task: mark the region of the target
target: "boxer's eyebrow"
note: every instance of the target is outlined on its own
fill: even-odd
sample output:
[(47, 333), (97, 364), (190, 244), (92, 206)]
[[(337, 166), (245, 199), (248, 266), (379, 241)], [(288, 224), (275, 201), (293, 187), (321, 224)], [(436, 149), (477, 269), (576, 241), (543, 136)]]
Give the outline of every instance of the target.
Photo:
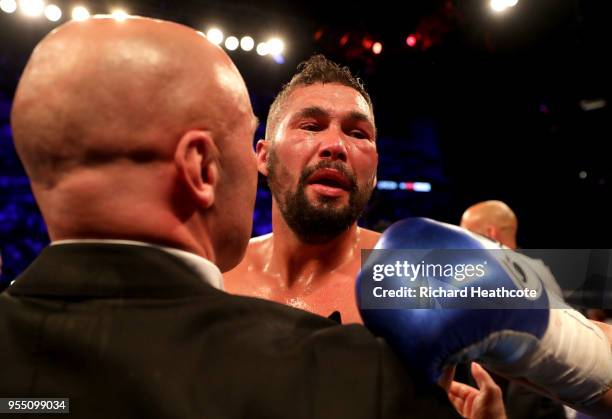
[(303, 118), (312, 118), (329, 117), (330, 113), (320, 107), (316, 106), (310, 106), (300, 110), (295, 117), (296, 119)]
[(348, 119), (355, 121), (362, 121), (367, 122), (371, 124), (372, 123), (368, 115), (365, 114), (361, 112), (355, 111), (351, 111), (348, 115)]
[[(321, 107), (315, 106), (311, 106), (305, 108), (301, 110), (296, 114), (296, 118), (306, 118), (310, 117), (312, 118), (329, 117), (331, 113)], [(372, 124), (370, 117), (366, 114), (358, 111), (350, 111), (347, 116), (348, 119), (354, 121), (362, 121), (367, 123)]]

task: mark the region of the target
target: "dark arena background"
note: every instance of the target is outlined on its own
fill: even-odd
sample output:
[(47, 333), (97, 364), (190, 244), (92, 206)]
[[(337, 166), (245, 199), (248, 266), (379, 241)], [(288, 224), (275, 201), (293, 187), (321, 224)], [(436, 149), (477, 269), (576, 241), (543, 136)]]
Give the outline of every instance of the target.
[[(3, 261), (0, 290), (7, 286), (33, 259), (49, 241), (45, 227), (12, 144), (10, 122), (11, 102), (20, 74), (34, 45), (50, 30), (71, 18), (74, 6), (81, 5), (92, 14), (125, 13), (155, 17), (180, 22), (215, 37), (233, 59), (246, 80), (256, 115), (264, 122), (273, 97), (294, 72), (298, 63), (319, 52), (351, 68), (365, 83), (373, 99), (378, 130), (379, 184), (361, 224), (379, 230), (406, 216), (424, 216), (457, 224), (465, 207), (485, 199), (502, 199), (514, 209), (519, 219), (518, 244), (525, 248), (612, 248), (612, 183), (608, 149), (612, 138), (610, 96), (612, 26), (606, 1), (568, 0), (465, 0), (385, 2), (381, 1), (189, 1), (173, 2), (124, 0), (120, 3), (56, 1), (55, 9), (39, 1), (1, 1), (0, 24), (0, 253)], [(253, 235), (270, 232), (270, 193), (262, 177), (259, 188)], [(254, 139), (263, 138), (265, 127), (262, 123)], [(83, 16), (85, 9), (78, 9), (74, 17)]]

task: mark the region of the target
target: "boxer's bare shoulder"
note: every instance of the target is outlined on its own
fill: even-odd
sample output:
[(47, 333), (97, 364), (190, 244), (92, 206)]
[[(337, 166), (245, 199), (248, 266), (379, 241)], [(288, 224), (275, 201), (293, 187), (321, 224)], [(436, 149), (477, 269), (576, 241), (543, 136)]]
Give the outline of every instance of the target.
[(381, 233), (371, 230), (363, 228), (359, 228), (359, 239), (360, 243), (359, 244), (361, 249), (371, 249), (375, 246), (381, 235)]

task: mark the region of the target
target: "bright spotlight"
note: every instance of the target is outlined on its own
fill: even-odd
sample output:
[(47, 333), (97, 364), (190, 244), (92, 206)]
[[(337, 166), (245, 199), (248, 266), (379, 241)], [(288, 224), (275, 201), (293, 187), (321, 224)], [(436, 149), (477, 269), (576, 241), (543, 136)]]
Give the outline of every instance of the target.
[(382, 43), (378, 42), (375, 42), (372, 46), (372, 52), (377, 55), (381, 53), (383, 48)]
[(508, 7), (507, 2), (506, 0), (490, 0), (490, 5), (491, 9), (495, 12), (501, 12), (505, 11)]
[(49, 21), (56, 22), (62, 17), (62, 13), (61, 9), (57, 6), (53, 4), (52, 4), (45, 6), (44, 13), (45, 16)]
[(491, 0), (490, 2), (490, 6), (492, 10), (499, 13), (504, 11), (517, 5), (518, 4), (518, 0)]
[(222, 31), (216, 28), (212, 28), (207, 31), (207, 36), (208, 40), (214, 44), (219, 45), (223, 42), (224, 36)]
[(245, 51), (250, 51), (253, 49), (254, 45), (254, 41), (252, 37), (249, 36), (245, 36), (241, 38), (240, 43), (240, 47)]
[(239, 39), (233, 36), (230, 36), (226, 38), (225, 42), (225, 46), (227, 50), (233, 51), (237, 49), (239, 45)]
[(128, 13), (124, 10), (120, 9), (116, 9), (111, 12), (111, 17), (117, 21), (124, 21), (129, 17)]
[(270, 53), (270, 49), (267, 43), (263, 42), (262, 42), (258, 44), (256, 48), (256, 51), (258, 55), (263, 56), (267, 55)]
[(36, 17), (42, 15), (44, 8), (44, 4), (43, 0), (20, 0), (19, 5), (21, 11), (24, 15), (32, 17)]
[(273, 38), (267, 41), (268, 49), (268, 53), (272, 55), (281, 55), (284, 50), (284, 43), (281, 39), (277, 38)]
[(78, 21), (82, 21), (87, 19), (91, 16), (89, 12), (85, 7), (81, 6), (77, 6), (72, 9), (71, 15), (72, 19)]
[(15, 12), (17, 8), (17, 4), (15, 0), (0, 0), (0, 10), (1, 10), (6, 13), (13, 13)]

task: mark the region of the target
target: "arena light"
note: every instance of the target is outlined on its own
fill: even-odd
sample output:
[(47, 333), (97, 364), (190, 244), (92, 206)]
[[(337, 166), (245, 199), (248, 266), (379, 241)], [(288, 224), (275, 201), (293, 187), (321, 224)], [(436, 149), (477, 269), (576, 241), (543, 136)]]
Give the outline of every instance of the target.
[(507, 9), (506, 2), (505, 0), (491, 0), (490, 5), (491, 9), (495, 12), (499, 13), (504, 11)]
[(251, 51), (254, 47), (255, 42), (254, 41), (252, 37), (248, 36), (245, 36), (241, 38), (240, 43), (240, 47), (245, 51)]
[(410, 34), (406, 39), (406, 43), (410, 48), (415, 47), (417, 43), (417, 39), (416, 35), (412, 34)]
[(379, 190), (399, 190), (417, 192), (431, 192), (432, 188), (431, 183), (427, 182), (398, 182), (390, 180), (379, 180), (376, 187)]
[(375, 55), (379, 55), (382, 51), (383, 48), (382, 43), (378, 42), (375, 42), (372, 46), (372, 51)]
[(43, 14), (44, 6), (44, 1), (40, 0), (20, 0), (19, 5), (20, 11), (25, 15), (31, 17), (37, 17)]
[(225, 43), (225, 48), (231, 51), (233, 51), (237, 49), (239, 45), (239, 39), (233, 36), (230, 36), (226, 38)]
[(283, 41), (279, 38), (271, 38), (271, 39), (267, 41), (268, 49), (268, 53), (272, 55), (273, 56), (277, 56), (283, 53), (285, 46)]
[(413, 185), (413, 190), (416, 192), (430, 192), (432, 188), (430, 183), (426, 182), (414, 182)]
[(347, 44), (349, 39), (350, 39), (350, 35), (349, 33), (345, 33), (340, 39), (339, 41), (339, 45), (343, 47)]
[(57, 6), (53, 4), (52, 4), (45, 6), (44, 13), (45, 16), (49, 21), (56, 22), (61, 19), (62, 15), (62, 13), (61, 9)]
[(276, 54), (272, 55), (272, 57), (277, 64), (284, 64), (285, 62), (285, 60), (282, 54)]
[(518, 4), (518, 0), (491, 0), (490, 2), (490, 6), (493, 11), (497, 13), (505, 12), (508, 8), (512, 8)]
[(606, 107), (607, 103), (605, 99), (601, 98), (599, 99), (588, 99), (580, 100), (579, 103), (580, 108), (584, 111), (591, 111), (601, 109), (605, 107)]
[(267, 43), (266, 42), (262, 42), (257, 45), (256, 50), (257, 54), (261, 56), (264, 56), (269, 54), (269, 47)]
[(223, 33), (220, 29), (216, 28), (212, 28), (207, 31), (207, 36), (208, 40), (214, 44), (219, 45), (223, 42), (224, 37)]
[(125, 10), (121, 9), (116, 9), (111, 12), (111, 17), (115, 20), (121, 22), (126, 20), (129, 16), (129, 15)]
[(15, 12), (17, 8), (17, 4), (15, 0), (0, 0), (0, 10), (1, 10), (6, 13), (13, 13)]
[(377, 189), (380, 190), (394, 190), (398, 189), (398, 183), (394, 181), (386, 180), (382, 180), (377, 182)]
[(71, 16), (73, 20), (78, 21), (82, 21), (88, 19), (90, 16), (88, 9), (82, 6), (77, 6), (72, 9)]
[(399, 185), (399, 189), (417, 192), (430, 192), (431, 190), (431, 184), (428, 182), (400, 182)]

